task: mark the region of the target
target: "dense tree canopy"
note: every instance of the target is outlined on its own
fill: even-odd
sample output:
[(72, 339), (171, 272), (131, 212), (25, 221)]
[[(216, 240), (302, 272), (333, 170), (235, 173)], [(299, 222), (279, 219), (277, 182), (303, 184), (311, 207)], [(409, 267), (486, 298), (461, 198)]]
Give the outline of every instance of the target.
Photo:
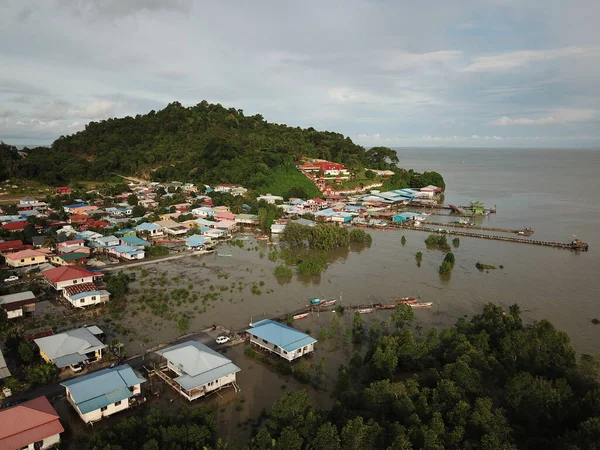
[[(84, 178), (91, 180), (103, 180), (116, 174), (146, 176), (158, 181), (177, 180), (210, 184), (223, 182), (238, 183), (251, 188), (271, 188), (273, 194), (290, 195), (292, 187), (311, 192), (310, 182), (296, 170), (290, 171), (302, 157), (320, 158), (342, 163), (351, 168), (397, 169), (398, 156), (395, 151), (384, 147), (378, 147), (367, 151), (339, 133), (294, 127), (266, 122), (261, 115), (245, 116), (243, 111), (204, 101), (194, 106), (186, 107), (175, 101), (162, 110), (142, 115), (89, 123), (83, 131), (57, 139), (50, 148), (26, 149), (27, 157), (22, 158), (14, 148), (0, 143), (0, 180), (10, 177), (32, 178), (54, 186)], [(431, 177), (405, 172), (401, 179), (418, 187), (428, 184)], [(443, 186), (441, 176), (437, 184)], [(274, 168), (277, 176), (273, 178)]]
[[(566, 333), (557, 330), (546, 320), (527, 325), (523, 324), (518, 306), (514, 305), (507, 312), (489, 303), (481, 313), (470, 319), (461, 318), (453, 328), (424, 331), (411, 325), (413, 311), (405, 305), (400, 305), (387, 325), (375, 321), (369, 330), (358, 313), (352, 322), (353, 341), (358, 345), (368, 343), (362, 352), (357, 351), (347, 366), (341, 366), (333, 395), (336, 401), (331, 411), (313, 408), (308, 392), (294, 391), (276, 401), (247, 446), (230, 443), (228, 448), (256, 450), (277, 449), (315, 449), (364, 450), (387, 449), (486, 450), (547, 449), (570, 450), (597, 449), (600, 436), (600, 386), (598, 379), (600, 362), (597, 357), (586, 356), (579, 365)], [(199, 448), (198, 444), (213, 448), (224, 448), (223, 443), (215, 442), (210, 426), (214, 420), (203, 410), (200, 426), (195, 416), (173, 425), (182, 418), (166, 418), (155, 412), (146, 418), (132, 418), (97, 434), (88, 448), (99, 449), (140, 448), (159, 448), (162, 443), (169, 442), (172, 448)]]

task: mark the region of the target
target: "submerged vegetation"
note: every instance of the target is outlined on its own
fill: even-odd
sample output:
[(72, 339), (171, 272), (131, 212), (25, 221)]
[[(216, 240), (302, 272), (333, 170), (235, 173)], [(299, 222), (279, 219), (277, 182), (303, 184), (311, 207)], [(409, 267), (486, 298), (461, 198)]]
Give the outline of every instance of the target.
[(492, 270), (496, 269), (496, 266), (485, 264), (482, 263), (478, 261), (476, 264), (476, 268), (481, 271), (486, 270)]
[[(585, 356), (578, 362), (568, 336), (546, 320), (524, 325), (518, 305), (511, 306), (508, 312), (489, 303), (479, 315), (469, 318), (460, 318), (454, 326), (440, 331), (435, 328), (424, 330), (412, 326), (412, 309), (404, 307), (394, 312), (396, 318), (387, 325), (377, 322), (369, 326), (357, 314), (348, 330), (353, 341), (363, 345), (363, 351), (355, 352), (348, 364), (340, 367), (332, 395), (335, 401), (331, 409), (315, 408), (307, 391), (292, 391), (273, 403), (270, 411), (255, 419), (251, 441), (242, 443), (217, 440), (214, 414), (207, 406), (183, 411), (171, 415), (152, 410), (145, 416), (123, 420), (114, 426), (97, 430), (86, 446), (90, 449), (204, 448), (224, 448), (259, 450), (276, 448), (329, 450), (356, 449), (365, 450), (388, 449), (484, 449), (488, 450), (547, 449), (571, 450), (596, 448), (600, 424), (597, 415), (600, 402), (599, 364), (597, 358)], [(247, 347), (246, 355), (271, 365), (283, 374), (297, 371), (297, 379), (311, 382), (315, 375), (309, 374), (306, 359), (291, 368)], [(313, 370), (318, 374), (318, 363)]]
[(281, 241), (286, 243), (293, 248), (307, 248), (315, 250), (331, 250), (342, 247), (346, 247), (352, 243), (363, 243), (369, 245), (372, 243), (372, 236), (362, 229), (354, 229), (350, 232), (346, 227), (342, 227), (331, 224), (319, 224), (314, 227), (293, 223), (286, 227), (281, 237)]
[(450, 251), (450, 246), (447, 241), (447, 236), (443, 235), (430, 234), (424, 241), (428, 249), (438, 249), (444, 251)]

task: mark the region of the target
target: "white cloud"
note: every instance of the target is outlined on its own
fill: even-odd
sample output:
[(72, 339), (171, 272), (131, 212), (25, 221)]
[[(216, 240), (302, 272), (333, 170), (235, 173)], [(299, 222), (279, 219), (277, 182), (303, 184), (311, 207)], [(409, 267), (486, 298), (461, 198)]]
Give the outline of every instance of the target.
[(463, 52), (452, 50), (441, 50), (439, 51), (424, 53), (394, 52), (385, 52), (382, 54), (380, 66), (384, 69), (389, 70), (405, 70), (418, 68), (433, 64), (446, 63), (453, 61), (462, 56)]
[(92, 119), (105, 118), (113, 115), (117, 107), (117, 103), (108, 100), (102, 99), (97, 99), (88, 103), (82, 110), (78, 115), (83, 118)]
[(437, 104), (439, 101), (432, 97), (424, 93), (410, 90), (401, 90), (389, 92), (389, 95), (382, 95), (350, 88), (342, 87), (328, 89), (328, 97), (335, 102), (350, 104), (375, 105), (383, 106), (386, 105), (414, 105), (412, 106)]
[(596, 55), (600, 55), (600, 47), (580, 47), (573, 46), (569, 47), (547, 50), (525, 50), (486, 56), (482, 56), (476, 57), (472, 63), (461, 70), (464, 72), (499, 72), (510, 71), (530, 64), (536, 62), (552, 61), (560, 58), (571, 57), (588, 57)]
[(596, 111), (588, 109), (583, 110), (572, 109), (568, 110), (558, 110), (545, 117), (533, 118), (522, 117), (520, 118), (512, 118), (504, 116), (487, 124), (498, 126), (523, 125), (546, 125), (565, 124), (573, 122), (582, 122), (594, 119), (596, 115)]

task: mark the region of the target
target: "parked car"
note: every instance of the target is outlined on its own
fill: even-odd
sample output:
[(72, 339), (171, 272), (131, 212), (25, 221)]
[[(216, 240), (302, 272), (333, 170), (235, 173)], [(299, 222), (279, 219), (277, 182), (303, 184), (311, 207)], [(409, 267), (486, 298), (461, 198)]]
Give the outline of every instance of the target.
[(222, 344), (226, 343), (230, 341), (230, 337), (228, 336), (222, 335), (224, 336), (218, 336), (216, 340), (217, 345), (218, 344)]
[(69, 368), (75, 373), (81, 372), (83, 369), (83, 365), (80, 363), (77, 363), (69, 365)]
[(15, 275), (13, 275), (9, 277), (4, 279), (4, 282), (11, 282), (18, 281), (19, 279), (19, 277)]

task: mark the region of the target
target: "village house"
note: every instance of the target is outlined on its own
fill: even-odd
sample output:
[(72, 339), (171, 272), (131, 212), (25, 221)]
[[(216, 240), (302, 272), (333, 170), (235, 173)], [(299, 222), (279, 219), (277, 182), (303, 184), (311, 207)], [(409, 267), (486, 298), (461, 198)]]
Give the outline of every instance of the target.
[(154, 223), (164, 229), (167, 234), (174, 235), (182, 235), (188, 233), (188, 227), (172, 220), (162, 220)]
[(138, 202), (139, 205), (149, 209), (156, 208), (154, 207), (158, 206), (158, 203), (152, 199), (143, 199)]
[(18, 210), (28, 210), (37, 209), (43, 211), (47, 209), (47, 203), (38, 201), (36, 198), (30, 197), (24, 197), (26, 198), (20, 199), (19, 204), (16, 205)]
[(230, 212), (230, 208), (229, 207), (225, 205), (220, 205), (222, 206), (217, 206), (213, 207), (213, 210), (215, 214), (222, 213), (228, 213)]
[(269, 194), (265, 194), (267, 195), (262, 195), (257, 197), (257, 201), (261, 201), (262, 200), (270, 204), (274, 204), (278, 202), (283, 202), (283, 197)]
[(288, 361), (292, 361), (314, 351), (314, 345), (317, 340), (306, 334), (287, 326), (273, 320), (265, 319), (252, 324), (250, 329), (245, 330), (249, 334), (251, 343), (279, 356)]
[(49, 284), (53, 286), (55, 290), (59, 291), (63, 290), (66, 286), (71, 286), (84, 283), (91, 283), (96, 279), (103, 275), (99, 272), (92, 272), (82, 267), (76, 266), (64, 266), (42, 271), (41, 274)]
[(32, 246), (24, 244), (21, 240), (9, 240), (11, 241), (0, 242), (0, 254), (5, 255), (19, 251), (25, 250), (27, 249), (31, 249)]
[(73, 252), (67, 253), (52, 256), (50, 262), (55, 265), (60, 266), (74, 265), (78, 265), (85, 264), (89, 255), (85, 253), (81, 252)]
[(131, 260), (137, 260), (144, 259), (145, 255), (145, 252), (143, 248), (141, 249), (128, 245), (117, 245), (108, 249), (108, 253), (115, 256), (120, 259)]
[(218, 221), (225, 220), (227, 220), (234, 221), (236, 217), (236, 214), (228, 212), (219, 212), (215, 214), (214, 219)]
[(102, 248), (108, 248), (119, 245), (119, 240), (120, 239), (115, 236), (111, 235), (107, 236), (104, 236), (96, 238), (92, 240), (91, 239), (91, 244), (95, 244), (95, 246)]
[(68, 240), (61, 242), (57, 244), (57, 249), (61, 247), (68, 247), (72, 246), (83, 247), (85, 246), (85, 241), (82, 239), (71, 239), (73, 240)]
[(28, 224), (29, 226), (29, 222), (25, 221), (16, 221), (14, 222), (10, 222), (3, 225), (0, 228), (6, 231), (11, 232), (23, 231)]
[(257, 226), (259, 223), (259, 219), (258, 215), (248, 214), (238, 214), (234, 219), (236, 224), (241, 225), (246, 225)]
[(10, 370), (8, 368), (0, 347), (0, 381), (11, 376)]
[(213, 208), (207, 207), (199, 207), (191, 210), (190, 212), (196, 216), (200, 218), (202, 218), (211, 217), (215, 215)]
[(77, 308), (84, 308), (88, 306), (105, 303), (109, 301), (110, 297), (110, 293), (108, 291), (99, 289), (94, 283), (83, 283), (71, 286), (66, 286), (63, 290), (63, 297), (73, 306)]
[(5, 255), (6, 264), (11, 267), (15, 268), (35, 266), (45, 263), (47, 255), (45, 252), (34, 250), (29, 249)]
[(161, 237), (164, 235), (164, 231), (162, 227), (153, 223), (149, 223), (145, 222), (135, 227), (136, 232), (137, 232), (143, 236), (147, 236), (151, 238), (157, 237)]
[(138, 250), (142, 250), (146, 247), (152, 246), (152, 243), (138, 237), (134, 235), (127, 235), (120, 238), (120, 245), (128, 245)]
[(141, 386), (146, 380), (133, 370), (130, 366), (125, 364), (114, 368), (108, 368), (77, 378), (60, 383), (66, 390), (66, 397), (81, 418), (86, 424), (95, 422), (121, 411), (128, 409), (132, 405), (132, 401), (141, 394)]
[(188, 250), (196, 250), (194, 251), (203, 250), (212, 247), (212, 241), (209, 237), (201, 235), (195, 234), (190, 236), (185, 239), (185, 243)]
[(31, 450), (42, 450), (56, 447), (60, 442), (60, 434), (65, 431), (60, 422), (59, 416), (45, 396), (42, 396), (6, 409), (0, 410), (0, 449), (5, 450), (22, 449)]
[(33, 313), (35, 310), (36, 296), (30, 291), (22, 292), (0, 296), (0, 305), (6, 312), (9, 320), (10, 319), (25, 316), (23, 315)]
[(240, 390), (236, 383), (236, 375), (241, 369), (229, 359), (201, 343), (194, 341), (189, 341), (154, 352), (163, 357), (167, 362), (156, 372), (160, 377), (185, 398), (190, 401), (194, 400), (229, 386), (233, 387), (236, 393)]
[(219, 220), (215, 225), (216, 230), (221, 230), (226, 232), (226, 234), (230, 235), (237, 227), (236, 222), (232, 220)]
[(70, 194), (71, 192), (71, 188), (69, 187), (58, 187), (55, 189), (55, 193), (58, 194), (62, 195), (65, 194)]
[(163, 221), (167, 221), (169, 220), (174, 221), (182, 214), (178, 212), (175, 213), (166, 213), (159, 215), (160, 220)]
[(69, 330), (61, 333), (39, 338), (34, 340), (35, 344), (39, 347), (41, 356), (48, 364), (53, 364), (62, 369), (74, 364), (95, 362), (102, 358), (103, 351), (107, 346), (97, 338), (103, 335), (102, 330), (96, 326), (85, 327)]

